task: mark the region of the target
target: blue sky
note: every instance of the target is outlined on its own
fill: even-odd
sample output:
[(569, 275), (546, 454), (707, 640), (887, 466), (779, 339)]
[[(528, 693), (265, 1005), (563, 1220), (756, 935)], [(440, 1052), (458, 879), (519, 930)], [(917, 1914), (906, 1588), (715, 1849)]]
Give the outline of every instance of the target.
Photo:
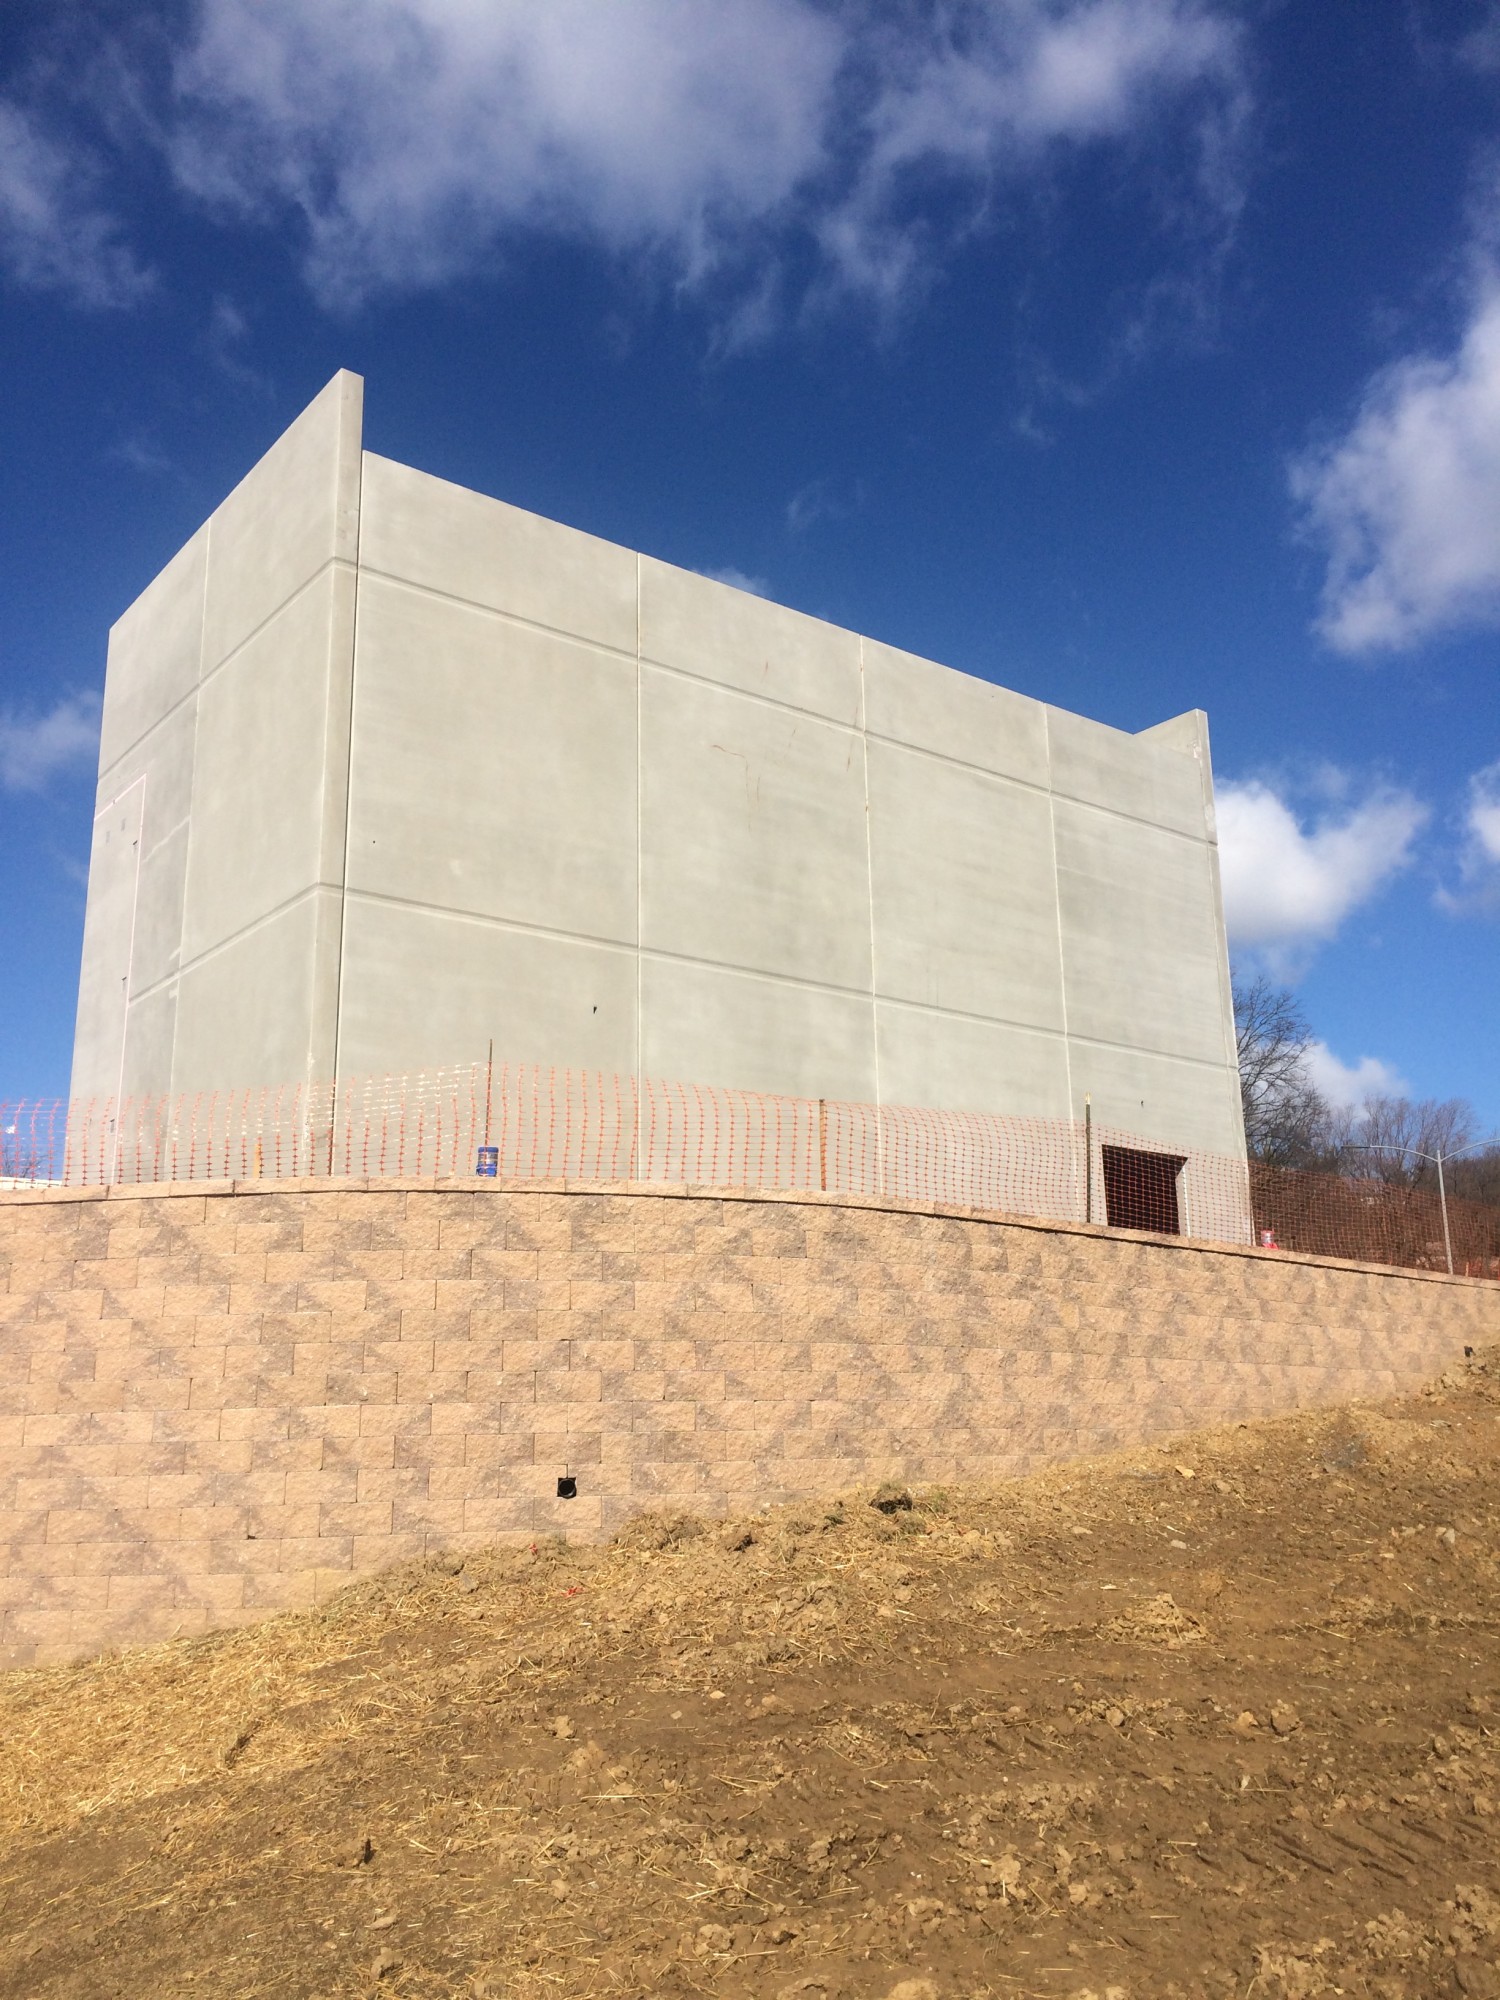
[(1295, 983), (1320, 1038), (1319, 1080), (1346, 1099), (1371, 1086), (1467, 1097), (1500, 1125), (1500, 9), (1494, 0), (1264, 0), (733, 0), (132, 0), (10, 5), (0, 13), (0, 915), (8, 974), (0, 1031), (0, 1097), (66, 1088), (106, 635), (112, 621), (337, 366), (364, 373), (370, 448), (1130, 730), (1201, 705), (1213, 729), (1227, 902), (1237, 959)]

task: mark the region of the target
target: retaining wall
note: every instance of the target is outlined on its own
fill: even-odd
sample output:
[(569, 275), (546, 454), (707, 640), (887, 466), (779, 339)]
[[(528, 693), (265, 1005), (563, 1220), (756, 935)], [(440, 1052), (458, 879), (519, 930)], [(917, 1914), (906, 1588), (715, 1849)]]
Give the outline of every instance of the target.
[[(631, 1188), (315, 1181), (0, 1194), (0, 1665), (23, 1665), (210, 1627), (317, 1601), (354, 1576), (429, 1550), (554, 1533), (598, 1539), (648, 1505), (720, 1513), (881, 1480), (983, 1480), (1225, 1419), (1387, 1394), (1416, 1384), (1500, 1333), (1500, 1287), (1445, 1277), (854, 1198)], [(578, 1498), (556, 1497), (561, 1475), (577, 1479)]]

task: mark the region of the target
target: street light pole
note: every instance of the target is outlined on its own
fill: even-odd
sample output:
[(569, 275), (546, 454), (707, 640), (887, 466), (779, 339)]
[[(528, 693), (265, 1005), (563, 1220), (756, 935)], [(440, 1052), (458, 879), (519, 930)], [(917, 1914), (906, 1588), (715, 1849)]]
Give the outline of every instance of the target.
[(1352, 1150), (1380, 1151), (1429, 1161), (1436, 1166), (1447, 1273), (1454, 1276), (1454, 1267), (1444, 1174), (1444, 1162), (1462, 1158), (1465, 1154), (1496, 1143), (1495, 1138), (1485, 1138), (1474, 1142), (1449, 1154), (1423, 1152), (1413, 1147), (1381, 1143), (1355, 1145)]

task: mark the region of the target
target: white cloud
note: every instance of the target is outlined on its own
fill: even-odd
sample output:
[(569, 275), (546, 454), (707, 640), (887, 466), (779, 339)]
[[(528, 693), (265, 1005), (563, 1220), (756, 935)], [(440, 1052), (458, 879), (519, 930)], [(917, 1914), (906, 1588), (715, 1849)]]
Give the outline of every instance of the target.
[(1220, 784), (1215, 798), (1227, 927), (1235, 945), (1274, 954), (1305, 947), (1332, 936), (1350, 913), (1371, 898), (1409, 860), (1413, 843), (1429, 814), (1409, 793), (1388, 789), (1374, 790), (1362, 802), (1323, 807), (1306, 827), (1291, 806), (1266, 783), (1255, 781)]
[(873, 293), (896, 294), (909, 282), (920, 257), (920, 238), (899, 220), (903, 189), (919, 175), (966, 181), (980, 198), (1009, 173), (1029, 169), (1058, 148), (1124, 140), (1169, 120), (1186, 105), (1196, 126), (1197, 195), (1216, 224), (1237, 214), (1242, 194), (1238, 139), (1248, 107), (1238, 26), (1225, 14), (1196, 0), (1075, 0), (1075, 4), (1012, 0), (1007, 4), (967, 4), (939, 11), (925, 43), (893, 51), (865, 120), (870, 143), (851, 197), (821, 225), (822, 243), (846, 277)]
[(84, 155), (47, 133), (37, 115), (14, 103), (0, 100), (0, 263), (12, 279), (28, 289), (61, 291), (87, 307), (118, 307), (134, 302), (149, 286), (151, 280), (125, 242), (119, 225), (98, 199), (98, 172)]
[(1500, 277), (1491, 271), (1480, 280), (1462, 337), (1450, 354), (1410, 356), (1380, 371), (1368, 384), (1355, 420), (1343, 437), (1304, 456), (1292, 469), (1292, 487), (1308, 532), (1328, 553), (1318, 626), (1329, 643), (1348, 654), (1396, 649), (1462, 625), (1500, 623), (1500, 312)]
[(1496, 762), (1475, 774), (1470, 781), (1466, 828), (1478, 856), (1488, 863), (1500, 865), (1500, 762)]
[(1457, 878), (1455, 886), (1441, 886), (1436, 893), (1437, 904), (1452, 915), (1500, 915), (1500, 760), (1475, 772), (1468, 783), (1457, 855)]
[(150, 477), (160, 477), (178, 474), (178, 467), (148, 436), (139, 431), (131, 431), (120, 437), (104, 454), (106, 458)]
[(1492, 73), (1500, 68), (1500, 4), (1490, 0), (1484, 19), (1459, 41), (1457, 48), (1458, 60), (1481, 73)]
[(761, 597), (768, 597), (770, 586), (766, 578), (748, 574), (735, 566), (731, 565), (703, 572), (711, 580), (720, 582), (738, 590)]
[(182, 115), (173, 148), (176, 170), (191, 191), (251, 211), (286, 202), (302, 212), (309, 233), (308, 276), (325, 301), (352, 302), (372, 292), (438, 283), (477, 263), (508, 233), (537, 229), (585, 236), (614, 251), (667, 250), (681, 274), (692, 278), (715, 261), (722, 238), (774, 213), (822, 162), (832, 86), (842, 59), (841, 35), (831, 15), (800, 0), (629, 0), (487, 0), (319, 0), (203, 0), (197, 34), (176, 68)]
[(857, 482), (825, 477), (812, 480), (793, 495), (786, 508), (787, 527), (794, 535), (803, 533), (822, 521), (841, 519), (857, 511), (863, 503), (863, 490)]
[(42, 790), (53, 778), (74, 767), (91, 764), (98, 755), (100, 702), (96, 694), (66, 696), (41, 715), (28, 715), (12, 710), (0, 710), (0, 789), (13, 792), (32, 792)]
[(998, 178), (1029, 171), (1058, 147), (1116, 143), (1185, 119), (1196, 162), (1188, 205), (1224, 215), (1238, 200), (1232, 135), (1245, 107), (1238, 29), (1214, 0), (963, 0), (922, 12), (796, 0), (485, 0), (200, 0), (194, 36), (178, 58), (170, 153), (182, 185), (247, 215), (299, 210), (308, 233), (308, 278), (324, 302), (350, 305), (374, 293), (431, 285), (493, 260), (515, 236), (538, 229), (583, 238), (618, 254), (654, 256), (687, 285), (737, 272), (736, 337), (752, 337), (775, 317), (782, 261), (796, 232), (816, 243), (838, 287), (893, 300), (920, 276), (934, 245), (901, 203), (910, 186), (938, 179), (981, 206)]
[(1343, 1063), (1322, 1040), (1310, 1044), (1304, 1054), (1304, 1067), (1315, 1089), (1334, 1109), (1355, 1109), (1376, 1096), (1403, 1097), (1409, 1095), (1410, 1086), (1392, 1065), (1378, 1058), (1365, 1055), (1352, 1064)]

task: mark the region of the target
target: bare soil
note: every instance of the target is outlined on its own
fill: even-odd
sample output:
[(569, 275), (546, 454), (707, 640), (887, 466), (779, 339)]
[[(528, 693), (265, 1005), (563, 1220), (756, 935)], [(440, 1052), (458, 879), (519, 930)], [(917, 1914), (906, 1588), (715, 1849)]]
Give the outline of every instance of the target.
[(603, 1551), (546, 1545), (440, 1560), (349, 1588), (324, 1611), (73, 1667), (0, 1677), (0, 1996), (478, 1996), (716, 1995), (815, 2000), (964, 2000), (976, 1996), (1500, 1996), (1500, 1355), (1407, 1401), (1228, 1429), (1001, 1488), (855, 1494), (720, 1525), (648, 1517)]

